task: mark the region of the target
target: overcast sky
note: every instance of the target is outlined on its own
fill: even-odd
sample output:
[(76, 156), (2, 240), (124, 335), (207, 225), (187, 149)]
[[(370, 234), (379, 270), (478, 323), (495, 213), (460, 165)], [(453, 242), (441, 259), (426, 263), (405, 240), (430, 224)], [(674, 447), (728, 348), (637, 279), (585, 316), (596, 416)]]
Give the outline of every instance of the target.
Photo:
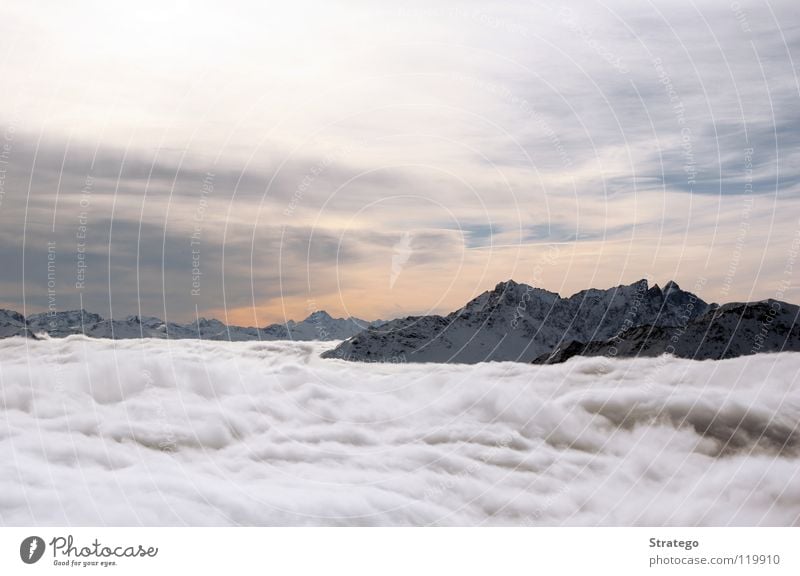
[(567, 295), (588, 287), (607, 287), (644, 278), (662, 284), (671, 278), (711, 302), (775, 297), (800, 303), (800, 81), (800, 6), (795, 0), (720, 2), (552, 2), (296, 2), (276, 8), (260, 2), (147, 2), (4, 2), (0, 13), (0, 305), (28, 312), (83, 307), (113, 317), (138, 313), (188, 321), (198, 314), (252, 326), (304, 316), (315, 309), (370, 319), (449, 311), (508, 277)]

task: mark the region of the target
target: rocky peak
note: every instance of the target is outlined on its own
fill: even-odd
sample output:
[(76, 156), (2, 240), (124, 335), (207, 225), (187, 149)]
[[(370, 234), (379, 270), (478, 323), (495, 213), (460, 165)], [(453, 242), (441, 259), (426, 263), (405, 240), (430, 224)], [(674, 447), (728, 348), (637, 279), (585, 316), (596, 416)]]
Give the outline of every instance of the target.
[(225, 328), (225, 325), (220, 321), (216, 319), (209, 319), (202, 317), (197, 321), (197, 325), (202, 328), (208, 327), (219, 328)]
[(308, 316), (305, 321), (315, 322), (316, 323), (328, 321), (333, 320), (333, 319), (326, 311), (322, 310), (317, 310)]
[(505, 292), (509, 290), (512, 290), (521, 285), (512, 279), (509, 280), (499, 283), (495, 286), (494, 291), (500, 293)]

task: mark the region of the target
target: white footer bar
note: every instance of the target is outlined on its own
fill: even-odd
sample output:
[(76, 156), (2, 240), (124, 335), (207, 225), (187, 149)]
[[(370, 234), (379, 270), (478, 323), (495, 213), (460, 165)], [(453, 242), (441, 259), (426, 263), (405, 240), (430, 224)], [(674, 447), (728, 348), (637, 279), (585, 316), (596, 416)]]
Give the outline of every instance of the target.
[(635, 575), (702, 574), (800, 574), (800, 528), (416, 528), (0, 528), (0, 574), (106, 574), (118, 576), (129, 574), (221, 574), (235, 576), (252, 574), (309, 575), (436, 575), (593, 574)]

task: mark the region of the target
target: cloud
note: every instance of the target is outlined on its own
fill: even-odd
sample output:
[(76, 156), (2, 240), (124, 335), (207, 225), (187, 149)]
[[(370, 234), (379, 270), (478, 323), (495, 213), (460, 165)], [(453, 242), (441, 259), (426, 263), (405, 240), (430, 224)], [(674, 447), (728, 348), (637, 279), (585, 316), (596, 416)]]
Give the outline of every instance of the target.
[(694, 362), (667, 358), (626, 360), (578, 359), (562, 365), (541, 367), (499, 362), (474, 366), (370, 365), (320, 360), (323, 343), (262, 342), (108, 341), (71, 337), (61, 340), (2, 340), (3, 419), (7, 424), (0, 438), (1, 521), (10, 525), (646, 525), (796, 525), (800, 512), (797, 496), (800, 402), (795, 383), (784, 375), (797, 373), (798, 354), (784, 353), (713, 362)]

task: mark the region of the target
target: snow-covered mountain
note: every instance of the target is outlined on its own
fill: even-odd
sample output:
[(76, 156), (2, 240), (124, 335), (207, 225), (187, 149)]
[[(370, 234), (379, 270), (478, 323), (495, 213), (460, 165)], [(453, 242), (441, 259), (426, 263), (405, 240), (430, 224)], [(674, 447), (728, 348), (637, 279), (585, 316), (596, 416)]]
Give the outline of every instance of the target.
[(681, 358), (690, 358), (699, 360), (731, 358), (763, 352), (800, 351), (800, 310), (798, 306), (770, 299), (765, 301), (749, 303), (731, 303), (712, 310), (681, 325), (672, 327), (645, 325), (634, 328), (619, 338), (585, 342), (573, 341), (539, 357), (533, 362), (539, 364), (550, 364), (563, 362), (574, 356), (634, 357), (639, 356), (650, 357), (668, 353)]
[(651, 288), (646, 280), (605, 290), (589, 289), (564, 299), (557, 294), (509, 280), (478, 296), (461, 309), (446, 316), (427, 316), (398, 319), (360, 333), (325, 353), (324, 357), (363, 361), (390, 362), (442, 362), (475, 363), (485, 361), (515, 361), (530, 362), (551, 351), (561, 344), (576, 341), (607, 340), (642, 325), (679, 326), (715, 308), (691, 293), (684, 291), (674, 282), (668, 282), (663, 289), (656, 285)]
[(44, 334), (57, 338), (78, 334), (99, 338), (128, 339), (139, 338), (191, 339), (242, 341), (267, 340), (342, 340), (350, 337), (368, 327), (381, 325), (382, 321), (368, 322), (355, 318), (333, 318), (325, 311), (316, 311), (301, 322), (289, 321), (283, 324), (274, 324), (261, 328), (227, 325), (218, 320), (201, 318), (194, 322), (184, 324), (164, 321), (152, 316), (129, 316), (123, 319), (104, 319), (99, 315), (83, 310), (62, 311), (54, 313), (42, 313), (30, 315), (27, 320), (20, 314), (7, 310), (0, 310), (0, 338)]

